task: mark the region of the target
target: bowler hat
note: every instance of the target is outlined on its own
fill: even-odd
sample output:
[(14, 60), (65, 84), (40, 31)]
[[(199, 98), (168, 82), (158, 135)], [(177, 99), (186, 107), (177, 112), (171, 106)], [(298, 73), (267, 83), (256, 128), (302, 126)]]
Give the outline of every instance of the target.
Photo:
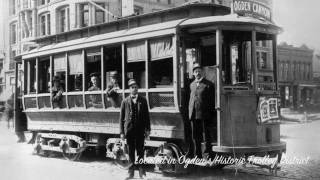
[(199, 63), (194, 63), (193, 66), (193, 70), (192, 68), (193, 71), (198, 68), (202, 69), (200, 68), (202, 68)]
[(131, 87), (133, 85), (137, 85), (137, 83), (135, 79), (130, 79), (128, 82), (128, 86)]

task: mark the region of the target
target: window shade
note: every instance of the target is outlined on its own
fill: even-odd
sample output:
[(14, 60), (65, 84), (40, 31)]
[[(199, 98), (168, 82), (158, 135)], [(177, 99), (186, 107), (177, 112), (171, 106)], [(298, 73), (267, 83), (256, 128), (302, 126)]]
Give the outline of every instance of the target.
[(161, 59), (165, 58), (170, 57), (173, 55), (172, 42), (172, 41), (171, 37), (167, 37), (165, 38), (156, 39), (151, 41), (150, 42), (150, 48), (151, 58), (152, 60), (157, 59)]
[(84, 66), (82, 57), (82, 53), (81, 51), (77, 51), (75, 52), (71, 52), (69, 55), (69, 64), (68, 62), (69, 68), (69, 74), (72, 75), (79, 74), (83, 73), (84, 69), (83, 71)]
[(60, 55), (55, 55), (54, 58), (54, 72), (57, 72), (66, 71), (66, 61), (65, 54), (58, 54)]
[(144, 41), (139, 41), (141, 42), (135, 42), (127, 44), (127, 61), (130, 62), (141, 61), (145, 61), (145, 45)]

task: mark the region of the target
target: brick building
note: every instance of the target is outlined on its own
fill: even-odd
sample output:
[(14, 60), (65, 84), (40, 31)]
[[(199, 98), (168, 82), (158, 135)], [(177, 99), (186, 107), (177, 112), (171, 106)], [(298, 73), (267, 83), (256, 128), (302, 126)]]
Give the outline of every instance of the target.
[(286, 43), (281, 43), (278, 47), (278, 60), (279, 66), (278, 70), (279, 80), (280, 93), (281, 97), (282, 107), (288, 107), (296, 109), (300, 107), (305, 106), (312, 104), (314, 100), (313, 95), (315, 90), (317, 86), (313, 80), (313, 72), (312, 68), (313, 60), (313, 50), (309, 49), (307, 46), (303, 45), (300, 47), (295, 47), (291, 45), (287, 45)]

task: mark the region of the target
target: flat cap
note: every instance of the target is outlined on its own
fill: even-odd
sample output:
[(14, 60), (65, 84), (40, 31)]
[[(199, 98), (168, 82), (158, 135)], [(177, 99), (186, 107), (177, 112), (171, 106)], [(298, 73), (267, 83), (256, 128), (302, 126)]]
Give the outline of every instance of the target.
[(135, 79), (131, 79), (128, 81), (128, 85), (129, 87), (136, 84), (137, 86), (137, 83)]

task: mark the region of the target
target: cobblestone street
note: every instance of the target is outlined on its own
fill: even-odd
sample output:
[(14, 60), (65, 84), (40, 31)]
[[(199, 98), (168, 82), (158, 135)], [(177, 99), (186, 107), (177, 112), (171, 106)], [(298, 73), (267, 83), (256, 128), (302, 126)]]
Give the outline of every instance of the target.
[[(24, 143), (22, 144), (15, 143), (16, 139), (12, 132), (8, 130), (4, 123), (1, 123), (0, 131), (1, 135), (0, 144), (1, 179), (9, 180), (32, 179), (41, 179), (45, 180), (52, 179), (75, 179), (79, 180), (84, 179), (108, 179), (111, 177), (114, 179), (124, 179), (127, 175), (125, 170), (118, 168), (112, 161), (104, 160), (99, 160), (92, 158), (85, 157), (79, 162), (73, 162), (65, 160), (61, 157), (43, 157), (32, 155), (32, 145)], [(165, 176), (160, 173), (154, 172), (148, 172), (147, 177), (149, 179), (239, 179), (320, 179), (320, 144), (318, 140), (320, 136), (318, 132), (320, 128), (320, 119), (316, 116), (312, 116), (312, 122), (306, 123), (286, 123), (281, 125), (281, 139), (287, 143), (287, 151), (283, 158), (294, 159), (308, 159), (307, 163), (301, 164), (281, 164), (281, 168), (276, 175), (269, 172), (269, 170), (251, 166), (244, 167), (234, 166), (227, 167), (222, 170), (208, 168), (207, 170), (203, 168), (199, 170), (191, 172), (189, 174), (176, 177)]]

